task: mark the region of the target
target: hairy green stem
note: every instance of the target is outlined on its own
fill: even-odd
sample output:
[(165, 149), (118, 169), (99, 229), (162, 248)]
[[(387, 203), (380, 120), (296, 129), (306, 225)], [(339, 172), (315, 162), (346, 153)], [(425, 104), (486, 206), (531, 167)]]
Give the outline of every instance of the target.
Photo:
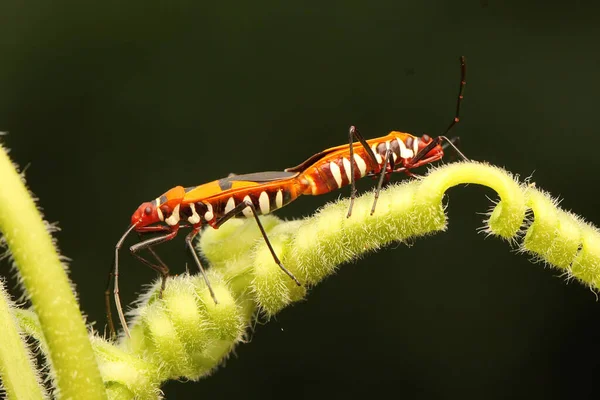
[(8, 400), (27, 399), (42, 399), (47, 398), (46, 394), (41, 385), (41, 381), (35, 370), (32, 355), (22, 339), (19, 332), (19, 327), (15, 318), (11, 311), (16, 309), (9, 298), (8, 294), (5, 290), (4, 284), (0, 279), (0, 330), (1, 334), (0, 347), (0, 377)]
[(65, 399), (102, 399), (107, 397), (85, 325), (67, 276), (46, 225), (41, 216), (21, 177), (12, 164), (5, 150), (0, 146), (0, 176), (2, 180), (0, 187), (0, 228), (19, 273), (21, 281), (39, 319), (48, 347), (48, 356), (57, 387), (57, 395)]
[[(432, 170), (424, 179), (392, 186), (381, 193), (375, 215), (369, 215), (374, 195), (367, 193), (356, 200), (352, 217), (346, 218), (348, 201), (344, 200), (325, 206), (313, 216), (302, 220), (284, 222), (272, 216), (261, 218), (273, 246), (287, 268), (305, 284), (298, 288), (276, 265), (253, 220), (232, 220), (217, 230), (205, 229), (198, 246), (211, 263), (209, 276), (220, 304), (214, 305), (201, 277), (182, 275), (169, 280), (162, 300), (157, 297), (158, 282), (151, 288), (132, 313), (132, 339), (122, 338), (119, 350), (107, 345), (101, 363), (107, 381), (115, 387), (122, 386), (140, 398), (154, 398), (158, 386), (137, 386), (141, 382), (158, 385), (164, 380), (184, 377), (194, 380), (209, 373), (227, 356), (235, 344), (241, 340), (256, 311), (271, 315), (291, 303), (304, 297), (307, 289), (335, 271), (338, 266), (367, 252), (389, 244), (445, 230), (446, 218), (442, 196), (448, 188), (463, 183), (474, 183), (489, 186), (499, 194), (500, 199), (486, 220), (486, 232), (516, 243), (522, 240), (521, 251), (534, 254), (543, 261), (564, 269), (568, 274), (595, 288), (600, 280), (600, 235), (597, 230), (574, 216), (559, 209), (550, 197), (529, 185), (520, 184), (504, 170), (481, 163), (457, 163)], [(146, 378), (141, 380), (133, 372), (136, 368), (132, 365), (131, 379), (112, 372), (107, 379), (112, 363), (127, 364), (127, 358), (147, 362), (140, 368)], [(527, 212), (533, 210), (534, 222), (528, 221)]]
[[(506, 171), (486, 164), (469, 162), (453, 164), (432, 170), (426, 178), (392, 186), (381, 193), (375, 214), (370, 216), (373, 194), (367, 193), (356, 200), (352, 217), (346, 218), (348, 201), (344, 200), (325, 206), (313, 216), (302, 220), (284, 222), (272, 216), (261, 217), (274, 249), (285, 265), (304, 285), (299, 287), (283, 273), (273, 259), (254, 221), (241, 219), (229, 221), (218, 230), (206, 229), (198, 245), (211, 264), (208, 275), (220, 304), (214, 304), (202, 278), (185, 274), (169, 279), (162, 299), (158, 298), (158, 280), (139, 301), (138, 307), (131, 312), (131, 339), (124, 337), (115, 345), (93, 335), (89, 337), (110, 399), (155, 399), (161, 397), (160, 386), (165, 380), (183, 377), (194, 380), (207, 375), (224, 360), (236, 344), (243, 340), (246, 330), (257, 312), (273, 315), (287, 305), (304, 297), (307, 289), (334, 272), (341, 264), (393, 242), (401, 242), (445, 230), (447, 225), (442, 197), (448, 188), (463, 183), (474, 183), (492, 187), (500, 197), (486, 221), (485, 232), (519, 244), (520, 250), (564, 271), (566, 276), (575, 278), (595, 289), (600, 286), (600, 234), (596, 228), (574, 215), (558, 208), (554, 200), (531, 184), (520, 184)], [(52, 344), (43, 317), (38, 321), (33, 314), (24, 311), (16, 313), (24, 330), (36, 338), (42, 330), (52, 355)]]
[(528, 203), (534, 214), (535, 220), (530, 226), (524, 239), (521, 250), (530, 253), (542, 261), (563, 270), (568, 278), (576, 278), (594, 290), (600, 289), (600, 235), (597, 229), (590, 224), (584, 222), (582, 218), (557, 207), (557, 202), (545, 193), (536, 189), (531, 185), (529, 189)]

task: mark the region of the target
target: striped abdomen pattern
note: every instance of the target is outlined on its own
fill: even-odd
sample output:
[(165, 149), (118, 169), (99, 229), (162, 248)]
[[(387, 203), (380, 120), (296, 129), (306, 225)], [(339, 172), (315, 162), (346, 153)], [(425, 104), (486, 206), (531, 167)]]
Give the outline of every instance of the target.
[[(306, 180), (308, 185), (303, 194), (319, 195), (333, 191), (350, 184), (351, 178), (350, 151), (339, 151), (325, 157), (307, 169), (301, 174), (300, 178)], [(376, 165), (363, 146), (353, 146), (354, 153), (355, 181), (371, 173), (378, 173), (383, 168), (384, 160), (387, 150), (391, 148), (391, 154), (395, 165), (403, 165), (417, 153), (419, 148), (419, 139), (410, 135), (406, 139), (406, 143), (399, 138), (390, 138), (389, 140), (372, 143), (371, 148), (375, 156)]]
[[(232, 210), (238, 205), (245, 201), (250, 201), (254, 206), (258, 214), (267, 214), (276, 210), (284, 206), (293, 200), (290, 191), (285, 188), (268, 188), (261, 191), (242, 191), (207, 201), (199, 201), (187, 204), (182, 204), (180, 209), (181, 219), (186, 220), (192, 225), (200, 222), (203, 224), (212, 222), (213, 219), (218, 219)], [(236, 217), (253, 217), (252, 211), (248, 206)]]

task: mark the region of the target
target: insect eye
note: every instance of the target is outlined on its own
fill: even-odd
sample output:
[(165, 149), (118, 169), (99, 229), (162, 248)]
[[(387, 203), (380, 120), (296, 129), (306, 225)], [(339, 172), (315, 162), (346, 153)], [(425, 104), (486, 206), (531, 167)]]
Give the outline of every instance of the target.
[(152, 212), (151, 206), (150, 208), (149, 206), (145, 208), (144, 211), (145, 215), (150, 215)]
[(425, 134), (422, 135), (422, 140), (427, 143), (430, 142), (431, 139), (429, 135)]

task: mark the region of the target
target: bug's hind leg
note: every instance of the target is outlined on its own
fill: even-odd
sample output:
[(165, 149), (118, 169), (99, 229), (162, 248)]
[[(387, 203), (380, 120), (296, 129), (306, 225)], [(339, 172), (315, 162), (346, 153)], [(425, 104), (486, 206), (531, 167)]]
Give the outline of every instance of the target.
[(350, 179), (351, 187), (350, 204), (348, 209), (347, 218), (351, 216), (353, 207), (357, 192), (356, 188), (355, 169), (356, 169), (354, 155), (354, 147), (353, 145), (355, 137), (359, 141), (367, 153), (371, 169), (374, 170), (378, 168), (379, 164), (375, 155), (365, 139), (355, 126), (350, 126), (348, 135), (349, 145), (350, 170), (351, 180)]
[(250, 208), (266, 244), (275, 262), (285, 274), (289, 276), (298, 286), (301, 286), (300, 281), (285, 267), (276, 254), (270, 242), (262, 224), (258, 216), (258, 214), (254, 205), (251, 201), (246, 200), (240, 203), (239, 204), (216, 221), (213, 226), (215, 228), (219, 227), (228, 220), (243, 212), (246, 208)]
[[(394, 166), (395, 168), (392, 151), (393, 150), (389, 149), (386, 152), (384, 162), (380, 174), (377, 186), (375, 192), (373, 204), (371, 210), (370, 215), (374, 214), (378, 199), (382, 188), (388, 185), (390, 179), (390, 175), (394, 170)], [(390, 170), (388, 172), (388, 165)]]
[(192, 230), (185, 238), (186, 245), (191, 253), (195, 263), (199, 270), (203, 278), (213, 300), (215, 304), (218, 304), (218, 301), (208, 278), (200, 260), (196, 251), (193, 246), (192, 242), (199, 232), (200, 228), (198, 227)]

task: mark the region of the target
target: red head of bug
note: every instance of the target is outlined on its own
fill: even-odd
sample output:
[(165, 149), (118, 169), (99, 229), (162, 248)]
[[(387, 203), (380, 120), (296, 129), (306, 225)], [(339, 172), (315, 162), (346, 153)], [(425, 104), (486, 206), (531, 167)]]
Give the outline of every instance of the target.
[(136, 226), (136, 228), (147, 226), (161, 221), (155, 202), (143, 202), (137, 209), (133, 214), (131, 218), (131, 224)]
[(169, 222), (168, 218), (171, 214), (171, 212), (177, 210), (185, 195), (185, 190), (182, 186), (178, 186), (171, 189), (152, 202), (146, 202), (141, 204), (131, 217), (131, 224), (135, 226), (137, 231), (140, 227), (145, 227), (152, 224), (164, 221)]

